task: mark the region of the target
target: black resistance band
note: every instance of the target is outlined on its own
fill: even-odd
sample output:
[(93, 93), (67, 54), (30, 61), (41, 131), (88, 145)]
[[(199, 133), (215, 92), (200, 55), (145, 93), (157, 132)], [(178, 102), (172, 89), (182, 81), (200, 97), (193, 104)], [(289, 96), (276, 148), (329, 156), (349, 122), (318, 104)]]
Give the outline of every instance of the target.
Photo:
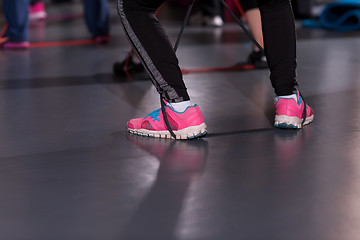
[[(240, 26), (252, 41), (260, 50), (261, 52), (265, 54), (264, 50), (243, 24), (237, 17), (225, 2), (224, 0), (220, 0), (221, 3), (230, 14)], [(189, 7), (188, 6), (187, 12), (180, 31), (175, 45), (174, 47), (174, 51), (176, 52), (178, 47), (185, 27), (187, 23), (192, 9), (194, 4), (194, 0), (191, 0)], [(171, 128), (171, 126), (167, 118), (167, 116), (165, 110), (165, 105), (163, 97), (160, 95), (161, 108), (164, 120), (169, 132), (174, 139), (176, 139), (176, 135)], [(302, 126), (305, 121), (306, 117), (306, 104), (304, 98), (302, 97), (300, 92), (299, 92), (304, 102), (304, 118), (302, 124)]]

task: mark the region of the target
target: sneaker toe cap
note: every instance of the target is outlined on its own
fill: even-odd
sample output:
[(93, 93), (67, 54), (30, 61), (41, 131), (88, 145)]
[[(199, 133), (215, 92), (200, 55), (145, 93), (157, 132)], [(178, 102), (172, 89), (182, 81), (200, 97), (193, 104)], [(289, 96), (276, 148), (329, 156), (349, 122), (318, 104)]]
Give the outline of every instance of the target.
[(127, 128), (130, 129), (134, 129), (134, 127), (132, 123), (131, 122), (130, 120), (128, 123), (127, 121)]
[(311, 107), (307, 105), (307, 116), (312, 116), (314, 113), (313, 109)]
[(137, 118), (135, 119), (131, 119), (127, 124), (127, 128), (130, 129), (141, 129), (141, 126), (144, 121), (144, 118)]

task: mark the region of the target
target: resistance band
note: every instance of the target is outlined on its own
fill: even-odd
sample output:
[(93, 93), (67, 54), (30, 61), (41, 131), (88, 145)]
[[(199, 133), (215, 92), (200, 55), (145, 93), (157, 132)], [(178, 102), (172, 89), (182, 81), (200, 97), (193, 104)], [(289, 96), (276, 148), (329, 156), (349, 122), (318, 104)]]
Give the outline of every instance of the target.
[[(246, 28), (243, 24), (236, 16), (231, 10), (225, 2), (224, 0), (220, 0), (222, 4), (225, 8), (240, 26), (256, 46), (265, 54), (264, 50), (256, 40)], [(191, 2), (189, 6), (178, 37), (174, 48), (175, 52), (176, 52), (184, 29), (189, 17), (191, 10), (193, 6), (194, 0), (191, 0)], [(166, 107), (165, 105), (165, 101), (161, 95), (160, 93), (160, 96), (161, 108), (164, 120), (169, 132), (174, 139), (177, 139), (176, 136), (172, 130), (169, 122), (168, 121), (167, 116), (165, 111)], [(300, 95), (304, 102), (304, 118), (302, 122), (302, 126), (306, 119), (306, 103), (299, 90)]]
[(236, 16), (228, 6), (225, 2), (224, 0), (220, 0), (222, 4), (225, 8), (230, 14), (234, 19), (240, 26), (252, 41), (260, 50), (262, 52), (265, 54), (264, 50), (247, 29), (244, 25)]
[(243, 9), (240, 4), (238, 0), (234, 0), (235, 4), (239, 11), (242, 16), (247, 23), (247, 18)]
[[(175, 45), (174, 47), (174, 51), (176, 52), (180, 42), (184, 29), (188, 21), (192, 8), (194, 4), (194, 0), (191, 0), (190, 4), (189, 6), (184, 20), (180, 31)], [(161, 108), (164, 120), (169, 132), (174, 139), (176, 139), (176, 135), (171, 128), (170, 122), (169, 124), (167, 117), (165, 110), (166, 109), (165, 104), (165, 98), (164, 100), (161, 94), (160, 95)]]
[[(221, 67), (210, 68), (192, 69), (181, 69), (181, 70), (183, 74), (196, 73), (210, 72), (219, 71), (227, 71), (244, 70), (248, 70), (256, 68), (254, 66), (250, 64), (246, 64), (246, 65), (235, 66)], [(178, 36), (174, 49), (176, 51), (178, 47), (180, 40), (182, 34), (186, 24), (187, 24), (187, 20), (191, 12), (193, 6), (193, 2), (192, 0), (187, 10), (186, 16), (183, 22), (180, 33)], [(132, 47), (125, 59), (124, 70), (126, 77), (127, 75), (127, 77), (129, 81), (132, 77), (129, 71), (129, 63), (134, 56), (134, 51)], [(246, 15), (245, 14), (238, 0), (234, 0), (235, 4), (239, 11), (245, 21), (247, 21)], [(155, 12), (156, 16), (160, 10), (162, 6)], [(238, 18), (236, 17), (234, 13), (232, 16), (236, 19)]]
[[(225, 0), (220, 0), (222, 4), (225, 8), (231, 15), (241, 27), (249, 37), (260, 50), (260, 51), (264, 52), (264, 50), (251, 34), (242, 23), (231, 10), (228, 6), (224, 1)], [(184, 20), (178, 37), (174, 48), (175, 53), (179, 45), (181, 37), (182, 37), (183, 31), (188, 20), (195, 0), (191, 0), (190, 4), (189, 6)], [(168, 121), (167, 116), (165, 111), (166, 107), (165, 105), (165, 101), (161, 95), (160, 93), (160, 96), (161, 108), (164, 120), (169, 132), (174, 139), (176, 139), (176, 136), (171, 128), (170, 124)]]

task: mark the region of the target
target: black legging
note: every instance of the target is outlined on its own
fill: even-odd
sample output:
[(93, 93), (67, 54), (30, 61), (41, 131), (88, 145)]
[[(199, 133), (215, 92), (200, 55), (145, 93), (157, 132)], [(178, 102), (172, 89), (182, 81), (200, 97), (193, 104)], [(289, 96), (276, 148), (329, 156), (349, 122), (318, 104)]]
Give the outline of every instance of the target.
[(297, 57), (296, 56), (296, 39), (295, 24), (290, 0), (257, 0), (261, 14), (265, 53), (271, 74), (270, 79), (275, 92), (278, 96), (289, 95), (295, 92), (298, 84), (296, 80)]
[(245, 12), (251, 9), (258, 8), (258, 5), (257, 0), (240, 0), (240, 3), (244, 11)]
[[(118, 11), (126, 34), (130, 42), (150, 76), (153, 83), (158, 91), (167, 102), (178, 102), (185, 101), (190, 99), (186, 89), (174, 50), (163, 28), (155, 17), (155, 11), (167, 0), (118, 0)], [(296, 83), (296, 53), (295, 26), (291, 6), (289, 0), (258, 0), (259, 5), (262, 17), (264, 40), (267, 58), (271, 74), (270, 78), (275, 91), (278, 96), (294, 94)]]

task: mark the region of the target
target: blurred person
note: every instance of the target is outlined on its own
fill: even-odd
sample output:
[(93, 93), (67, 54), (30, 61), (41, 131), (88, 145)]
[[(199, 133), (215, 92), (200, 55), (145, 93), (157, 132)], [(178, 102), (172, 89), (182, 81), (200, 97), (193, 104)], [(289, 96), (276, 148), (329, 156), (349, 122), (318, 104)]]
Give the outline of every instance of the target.
[[(28, 27), (29, 19), (42, 19), (46, 17), (46, 11), (45, 13), (44, 3), (38, 0), (3, 0), (3, 10), (8, 26), (1, 43), (3, 49), (24, 49), (29, 48), (30, 44), (28, 40)], [(97, 43), (105, 43), (110, 40), (109, 23), (109, 13), (107, 0), (84, 0), (84, 9), (85, 21), (89, 31), (92, 35), (92, 39)]]
[(93, 40), (97, 43), (105, 43), (109, 42), (110, 38), (110, 30), (109, 15), (108, 4), (107, 0), (84, 0), (84, 14), (87, 27), (89, 31), (92, 35)]
[[(262, 48), (264, 48), (262, 29), (261, 17), (257, 1), (255, 0), (241, 0), (241, 2), (240, 3), (245, 13), (249, 27), (250, 30), (253, 36)], [(247, 63), (255, 66), (255, 68), (268, 68), (268, 64), (265, 56), (263, 52), (254, 44), (253, 43), (252, 51), (248, 57), (247, 62)]]
[(5, 41), (1, 43), (4, 49), (25, 49), (29, 47), (28, 34), (29, 9), (29, 0), (3, 0), (3, 9), (6, 21), (7, 21), (8, 25), (7, 29), (4, 36)]
[[(207, 133), (206, 125), (198, 105), (193, 105), (191, 101), (173, 48), (163, 28), (155, 17), (155, 11), (166, 1), (162, 0), (118, 0), (118, 11), (126, 34), (137, 55), (149, 74), (153, 83), (165, 104), (164, 114), (161, 108), (141, 118), (131, 119), (127, 124), (127, 129), (130, 133), (143, 136), (163, 138), (171, 138), (167, 125), (171, 128), (177, 139), (190, 139), (202, 136)], [(313, 111), (303, 100), (297, 88), (298, 84), (296, 74), (297, 65), (295, 24), (290, 0), (257, 0), (261, 14), (265, 50), (271, 74), (270, 79), (276, 95), (274, 100), (275, 112), (274, 126), (280, 128), (299, 129), (313, 121), (314, 117)]]

